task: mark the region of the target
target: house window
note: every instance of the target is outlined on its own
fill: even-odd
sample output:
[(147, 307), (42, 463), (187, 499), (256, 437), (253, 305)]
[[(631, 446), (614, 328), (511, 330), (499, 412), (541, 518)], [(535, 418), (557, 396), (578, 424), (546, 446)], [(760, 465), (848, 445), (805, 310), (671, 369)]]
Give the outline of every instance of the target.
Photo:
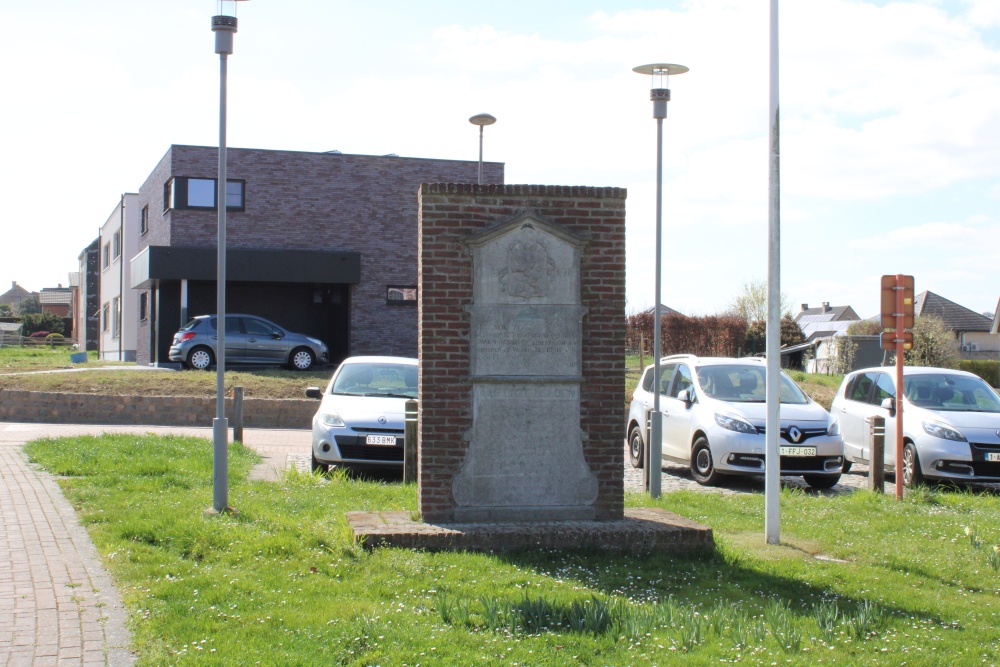
[(147, 205), (141, 210), (140, 229), (140, 234), (143, 235), (148, 232), (149, 216), (149, 206)]
[(416, 305), (417, 301), (417, 287), (413, 285), (387, 285), (386, 299), (387, 305)]
[(112, 243), (112, 258), (117, 259), (121, 256), (121, 230), (114, 232)]
[[(170, 180), (164, 187), (165, 210), (173, 208), (180, 209), (216, 209), (217, 197), (216, 179), (211, 179), (187, 177), (177, 177)], [(227, 180), (226, 196), (227, 210), (233, 210), (240, 211), (244, 210), (244, 200), (245, 182), (241, 180)]]
[(102, 332), (108, 332), (110, 327), (110, 308), (109, 304), (105, 303), (102, 308)]
[(104, 244), (102, 254), (102, 266), (105, 270), (110, 266), (111, 254), (110, 243), (106, 243), (108, 244)]
[(141, 292), (139, 296), (139, 321), (146, 321), (148, 318), (148, 300), (149, 292)]
[(112, 327), (112, 338), (119, 338), (121, 330), (121, 302), (119, 297), (114, 297), (112, 304), (112, 314), (113, 318)]

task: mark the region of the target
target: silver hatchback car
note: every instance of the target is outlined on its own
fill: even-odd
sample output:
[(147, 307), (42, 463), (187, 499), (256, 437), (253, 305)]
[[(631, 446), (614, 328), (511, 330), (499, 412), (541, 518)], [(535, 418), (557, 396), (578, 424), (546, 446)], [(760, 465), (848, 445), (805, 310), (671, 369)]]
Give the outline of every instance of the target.
[[(226, 364), (264, 364), (285, 365), (295, 370), (305, 371), (317, 364), (325, 366), (329, 360), (329, 350), (321, 340), (301, 334), (291, 332), (268, 320), (257, 316), (240, 314), (227, 314), (225, 318)], [(204, 315), (193, 318), (175, 334), (168, 356), (171, 361), (178, 362), (185, 367), (205, 371), (215, 364), (217, 345), (217, 316)]]
[[(661, 395), (663, 459), (690, 466), (693, 479), (703, 485), (717, 484), (723, 474), (748, 475), (763, 474), (765, 470), (765, 361), (758, 358), (711, 358), (677, 354), (661, 360), (661, 377), (656, 381), (653, 366), (647, 367), (633, 395), (626, 428), (627, 441), (633, 466), (640, 467), (648, 433), (649, 413), (653, 406), (653, 393), (658, 387)], [(824, 408), (810, 398), (783, 372), (780, 378), (780, 470), (782, 475), (802, 476), (808, 485), (815, 488), (830, 488), (839, 481), (843, 462), (843, 446), (837, 423)]]
[(315, 386), (307, 389), (306, 397), (322, 399), (312, 423), (312, 470), (324, 472), (331, 466), (362, 469), (369, 468), (402, 469), (404, 454), (404, 433), (405, 401), (417, 398), (418, 362), (415, 358), (383, 356), (361, 356), (344, 359), (324, 391)]

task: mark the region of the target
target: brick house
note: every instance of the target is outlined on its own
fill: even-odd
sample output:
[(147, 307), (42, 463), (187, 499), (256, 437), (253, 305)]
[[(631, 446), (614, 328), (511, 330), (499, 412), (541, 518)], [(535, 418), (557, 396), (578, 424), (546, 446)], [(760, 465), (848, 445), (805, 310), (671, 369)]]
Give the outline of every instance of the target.
[[(246, 312), (266, 317), (291, 330), (320, 338), (330, 347), (331, 362), (356, 354), (417, 355), (417, 193), (422, 182), (476, 182), (479, 163), (468, 161), (232, 148), (228, 151), (226, 312)], [(216, 312), (217, 211), (215, 190), (218, 150), (212, 147), (172, 145), (139, 189), (137, 206), (140, 212), (137, 251), (130, 261), (130, 283), (138, 301), (137, 322), (123, 325), (137, 327), (136, 360), (141, 364), (169, 365), (168, 350), (174, 333), (189, 317)], [(484, 183), (504, 183), (503, 163), (484, 163)]]

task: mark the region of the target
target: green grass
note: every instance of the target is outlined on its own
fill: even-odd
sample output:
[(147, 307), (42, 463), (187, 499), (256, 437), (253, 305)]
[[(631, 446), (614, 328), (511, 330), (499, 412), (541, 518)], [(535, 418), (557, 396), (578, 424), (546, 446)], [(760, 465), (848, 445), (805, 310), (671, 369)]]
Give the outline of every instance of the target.
[(197, 439), (107, 436), (32, 442), (28, 455), (56, 474), (124, 593), (141, 665), (191, 664), (374, 665), (647, 665), (683, 664), (994, 665), (1000, 661), (1000, 575), (990, 563), (991, 546), (1000, 543), (1000, 498), (945, 490), (919, 490), (902, 501), (867, 493), (824, 498), (789, 489), (781, 494), (782, 545), (763, 543), (763, 497), (683, 492), (654, 501), (640, 495), (626, 495), (626, 505), (663, 507), (714, 527), (717, 549), (685, 558), (660, 555), (641, 557), (551, 551), (510, 554), (431, 553), (398, 549), (358, 550), (342, 513), (353, 510), (416, 510), (414, 486), (294, 474), (277, 483), (246, 481), (255, 454), (235, 445), (231, 448), (231, 502), (237, 514), (211, 517), (202, 513), (211, 503), (211, 444)]
[[(0, 374), (62, 369), (81, 366), (70, 362), (70, 355), (75, 351), (65, 347), (53, 347), (42, 345), (32, 345), (21, 347), (6, 346), (0, 347)], [(111, 365), (124, 365), (119, 362), (97, 362), (97, 351), (90, 351), (88, 355), (88, 364)]]

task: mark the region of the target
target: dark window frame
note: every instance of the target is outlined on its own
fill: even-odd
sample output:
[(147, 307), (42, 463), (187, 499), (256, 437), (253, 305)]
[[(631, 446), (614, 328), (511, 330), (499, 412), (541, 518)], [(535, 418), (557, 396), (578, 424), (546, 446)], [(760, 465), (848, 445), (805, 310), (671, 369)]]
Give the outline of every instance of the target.
[[(190, 176), (176, 176), (169, 179), (164, 185), (164, 212), (172, 209), (181, 210), (217, 210), (218, 198), (218, 189), (217, 178), (209, 178)], [(190, 180), (203, 181), (211, 181), (213, 185), (213, 204), (209, 206), (194, 206), (189, 204), (189, 184)], [(227, 179), (227, 200), (228, 198), (228, 184), (240, 183), (240, 205), (227, 205), (226, 210), (236, 212), (245, 211), (246, 197), (246, 179)]]
[[(417, 285), (395, 285), (386, 285), (386, 305), (395, 306), (416, 306), (419, 299), (419, 294)], [(413, 290), (413, 298), (406, 298), (406, 291)], [(398, 297), (392, 297), (394, 291), (400, 294)]]
[(139, 321), (146, 321), (148, 318), (148, 308), (149, 292), (143, 290), (139, 295)]
[(149, 224), (149, 206), (147, 205), (142, 208), (140, 216), (140, 235), (144, 235), (148, 232)]

